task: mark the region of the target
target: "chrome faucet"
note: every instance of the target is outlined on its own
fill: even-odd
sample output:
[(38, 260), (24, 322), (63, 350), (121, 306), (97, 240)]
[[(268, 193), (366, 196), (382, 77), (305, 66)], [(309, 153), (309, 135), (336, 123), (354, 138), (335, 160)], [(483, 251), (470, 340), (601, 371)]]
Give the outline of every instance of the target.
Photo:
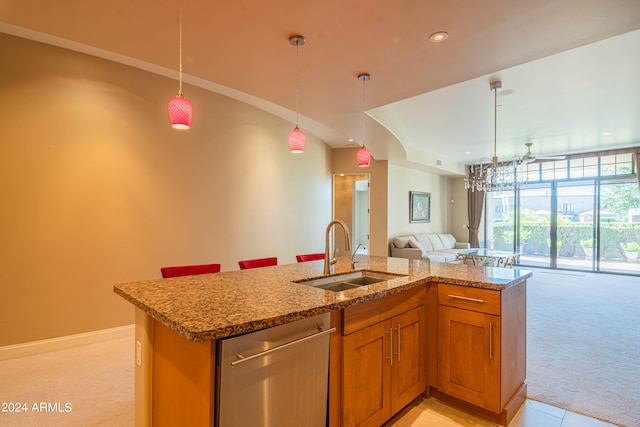
[(326, 229), (325, 238), (324, 275), (332, 274), (332, 267), (338, 261), (335, 257), (335, 250), (332, 256), (330, 254), (329, 239), (329, 235), (332, 227), (337, 224), (342, 227), (345, 235), (345, 244), (348, 251), (351, 247), (349, 231), (347, 225), (343, 221), (339, 220), (332, 220), (328, 225)]
[(351, 262), (353, 271), (354, 270), (356, 269), (356, 265), (359, 261), (354, 259), (356, 258), (355, 257), (359, 248), (361, 247), (366, 250), (366, 246), (364, 244), (360, 243), (353, 252)]

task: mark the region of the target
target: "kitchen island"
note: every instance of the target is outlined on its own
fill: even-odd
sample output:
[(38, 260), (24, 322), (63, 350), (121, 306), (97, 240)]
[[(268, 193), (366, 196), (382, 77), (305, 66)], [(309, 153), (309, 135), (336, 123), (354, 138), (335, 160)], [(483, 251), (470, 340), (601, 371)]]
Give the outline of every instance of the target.
[[(532, 274), (524, 270), (437, 263), (427, 261), (357, 255), (357, 269), (395, 274), (392, 279), (340, 292), (322, 290), (295, 281), (323, 277), (323, 260), (248, 270), (135, 282), (115, 285), (113, 290), (136, 307), (136, 339), (142, 348), (136, 372), (136, 421), (143, 426), (153, 417), (153, 425), (170, 424), (177, 421), (191, 425), (212, 425), (215, 376), (215, 340), (256, 331), (324, 313), (331, 312), (332, 326), (339, 330), (331, 336), (330, 379), (330, 425), (347, 425), (351, 415), (345, 414), (343, 400), (348, 398), (348, 390), (343, 390), (340, 378), (346, 356), (342, 339), (370, 325), (362, 320), (350, 323), (348, 319), (371, 317), (377, 324), (386, 319), (382, 314), (385, 310), (395, 316), (402, 313), (393, 307), (405, 305), (405, 300), (415, 301), (418, 314), (423, 321), (419, 329), (422, 342), (417, 351), (421, 351), (420, 383), (426, 396), (433, 394), (442, 399), (479, 408), (479, 414), (506, 424), (513, 411), (505, 412), (505, 401), (510, 402), (510, 406), (519, 406), (526, 392), (524, 384), (524, 323), (526, 305), (524, 295), (526, 280)], [(439, 285), (488, 293), (494, 297), (513, 294), (519, 303), (513, 305), (507, 301), (490, 315), (499, 317), (503, 310), (513, 311), (519, 323), (509, 319), (515, 332), (505, 331), (517, 340), (517, 362), (518, 379), (516, 391), (509, 389), (507, 398), (501, 397), (498, 410), (494, 405), (483, 405), (493, 410), (482, 409), (472, 397), (471, 403), (454, 390), (452, 396), (440, 390), (444, 385), (439, 365), (451, 366), (451, 362), (443, 363), (438, 344), (446, 340), (440, 328), (445, 320), (438, 319), (439, 307), (449, 305), (438, 293)], [(485, 299), (463, 294), (459, 297), (464, 305), (456, 309), (468, 309), (474, 313), (484, 310), (468, 306)], [(335, 267), (335, 274), (352, 272), (351, 257), (341, 257)], [(502, 338), (493, 336), (495, 325), (491, 323), (488, 344), (500, 343)], [(494, 364), (501, 359), (491, 354)], [(465, 382), (456, 380), (457, 386)]]

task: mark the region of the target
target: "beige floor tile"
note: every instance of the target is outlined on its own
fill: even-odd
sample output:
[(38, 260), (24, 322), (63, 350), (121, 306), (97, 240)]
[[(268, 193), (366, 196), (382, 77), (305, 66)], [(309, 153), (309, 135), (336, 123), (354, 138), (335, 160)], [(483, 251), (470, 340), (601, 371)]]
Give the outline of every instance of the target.
[(391, 425), (394, 427), (463, 427), (496, 427), (497, 424), (484, 420), (452, 407), (442, 402), (432, 398), (433, 399), (424, 400), (407, 412), (403, 417)]
[(545, 411), (542, 411), (536, 408), (537, 405), (530, 405), (525, 403), (520, 409), (508, 427), (561, 427), (562, 423), (562, 417), (555, 416)]
[(544, 412), (559, 418), (562, 419), (566, 412), (565, 410), (557, 407), (533, 400), (527, 400), (526, 405), (530, 407), (539, 411)]
[[(455, 408), (433, 398), (421, 402), (412, 408), (401, 418), (385, 427), (497, 427), (498, 425)], [(518, 412), (508, 427), (615, 427), (614, 425), (567, 411), (556, 407), (528, 399)]]
[(561, 427), (612, 427), (616, 425), (609, 423), (592, 418), (579, 414), (567, 411), (563, 420)]

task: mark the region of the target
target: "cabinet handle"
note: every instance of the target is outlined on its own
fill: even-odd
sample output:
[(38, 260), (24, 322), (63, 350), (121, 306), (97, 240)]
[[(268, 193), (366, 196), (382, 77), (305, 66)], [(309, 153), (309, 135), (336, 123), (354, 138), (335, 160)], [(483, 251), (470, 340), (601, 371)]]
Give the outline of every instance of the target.
[(401, 328), (400, 324), (398, 324), (397, 331), (397, 336), (398, 334), (397, 341), (397, 349), (398, 347), (397, 356), (397, 360), (400, 361), (400, 357), (401, 339)]
[(336, 327), (328, 329), (319, 331), (319, 332), (295, 340), (272, 348), (258, 353), (247, 356), (238, 355), (239, 359), (232, 362), (230, 364), (232, 368), (240, 364), (247, 362), (256, 358), (262, 357), (267, 355), (297, 344), (312, 340), (321, 336), (335, 332)]
[(387, 333), (389, 333), (390, 337), (389, 341), (390, 343), (390, 355), (388, 358), (390, 361), (391, 367), (393, 364), (393, 328), (391, 327)]
[(491, 361), (493, 354), (493, 326), (492, 322), (490, 322), (489, 335), (489, 358)]
[(451, 295), (449, 294), (448, 296), (449, 298), (465, 300), (466, 301), (476, 302), (479, 303), (483, 303), (484, 301), (483, 299), (479, 299), (461, 296), (455, 295)]

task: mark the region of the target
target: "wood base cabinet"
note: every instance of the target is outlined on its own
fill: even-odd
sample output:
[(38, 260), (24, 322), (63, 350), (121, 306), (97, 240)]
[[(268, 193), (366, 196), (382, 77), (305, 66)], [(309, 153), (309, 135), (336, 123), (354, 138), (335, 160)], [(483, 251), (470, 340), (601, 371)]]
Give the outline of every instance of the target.
[[(481, 415), (506, 424), (526, 395), (524, 383), (526, 372), (526, 282), (501, 291), (442, 284), (438, 284), (438, 347), (437, 396), (441, 393), (485, 410)], [(512, 410), (511, 405), (517, 405)]]
[[(384, 307), (397, 299), (392, 296), (351, 308), (345, 310), (345, 335), (343, 339), (342, 426), (379, 426), (425, 391), (426, 383), (426, 343), (424, 336), (426, 329), (425, 290), (422, 286), (418, 292), (408, 291), (413, 297), (395, 307)], [(371, 313), (375, 323), (367, 325), (364, 319)], [(414, 308), (406, 309), (413, 304)], [(355, 319), (350, 324), (349, 319)]]

